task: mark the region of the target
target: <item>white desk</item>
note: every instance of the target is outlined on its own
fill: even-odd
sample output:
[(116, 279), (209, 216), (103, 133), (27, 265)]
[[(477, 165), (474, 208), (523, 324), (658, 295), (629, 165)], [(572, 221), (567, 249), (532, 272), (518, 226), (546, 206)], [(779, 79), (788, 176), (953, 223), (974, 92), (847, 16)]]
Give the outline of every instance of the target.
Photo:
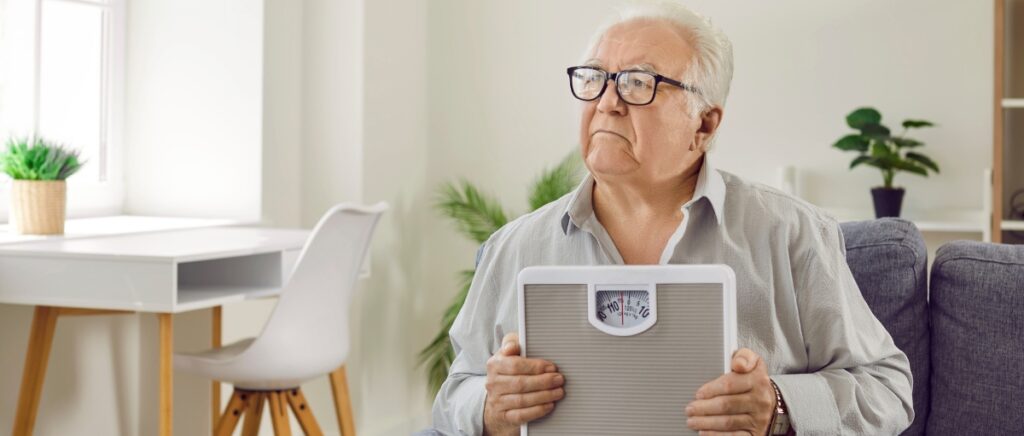
[[(202, 227), (127, 234), (103, 234), (39, 239), (35, 241), (0, 244), (0, 304), (36, 305), (13, 432), (17, 436), (31, 434), (44, 379), (48, 356), (58, 316), (153, 312), (158, 317), (160, 329), (160, 436), (171, 435), (172, 399), (173, 314), (203, 308), (213, 308), (212, 346), (220, 346), (221, 305), (231, 302), (277, 295), (290, 272), (309, 233), (303, 230), (239, 227)], [(215, 419), (219, 412), (219, 384), (213, 385)]]

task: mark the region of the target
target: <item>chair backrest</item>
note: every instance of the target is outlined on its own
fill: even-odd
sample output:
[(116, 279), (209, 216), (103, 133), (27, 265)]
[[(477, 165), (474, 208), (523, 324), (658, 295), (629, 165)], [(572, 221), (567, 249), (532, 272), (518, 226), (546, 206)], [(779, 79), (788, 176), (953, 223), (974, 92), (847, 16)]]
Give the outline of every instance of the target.
[(325, 368), (325, 373), (335, 369), (343, 363), (349, 351), (349, 311), (351, 298), (376, 225), (381, 215), (389, 206), (383, 202), (370, 206), (340, 204), (331, 208), (320, 220), (313, 230), (303, 249), (271, 315), (262, 332), (245, 353), (265, 356), (286, 352), (290, 361), (301, 361), (305, 367)]

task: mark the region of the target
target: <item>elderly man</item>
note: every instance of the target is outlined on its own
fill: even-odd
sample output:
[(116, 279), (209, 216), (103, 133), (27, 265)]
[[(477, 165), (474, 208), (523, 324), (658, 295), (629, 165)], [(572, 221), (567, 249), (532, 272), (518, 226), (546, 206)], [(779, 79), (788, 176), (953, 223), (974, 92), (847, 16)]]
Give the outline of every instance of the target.
[(597, 34), (584, 65), (568, 69), (571, 93), (583, 104), (579, 133), (583, 158), (590, 174), (574, 192), (501, 228), (484, 244), (469, 295), (450, 333), (457, 356), (435, 402), (433, 414), (436, 429), (451, 434), (516, 434), (520, 425), (552, 413), (560, 399), (573, 394), (554, 362), (518, 357), (516, 273), (530, 265), (671, 264), (723, 263), (733, 267), (737, 281), (740, 350), (733, 356), (731, 372), (703, 385), (692, 402), (679, 410), (689, 428), (708, 434), (896, 434), (913, 420), (909, 362), (865, 303), (845, 261), (844, 240), (836, 221), (803, 201), (714, 168), (706, 153), (720, 124), (732, 74), (731, 43), (707, 21), (680, 5), (664, 3), (632, 7)]

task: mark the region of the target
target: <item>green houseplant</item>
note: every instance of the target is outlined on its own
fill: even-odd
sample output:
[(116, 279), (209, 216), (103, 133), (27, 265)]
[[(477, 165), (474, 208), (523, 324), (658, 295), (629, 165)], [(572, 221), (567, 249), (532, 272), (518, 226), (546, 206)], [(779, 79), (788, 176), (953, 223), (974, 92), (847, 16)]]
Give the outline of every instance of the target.
[(939, 167), (932, 159), (917, 151), (925, 143), (905, 136), (910, 129), (935, 126), (930, 121), (909, 119), (902, 121), (903, 131), (898, 135), (893, 135), (888, 127), (882, 124), (882, 116), (875, 108), (864, 107), (855, 110), (846, 116), (847, 125), (858, 132), (841, 137), (833, 146), (844, 151), (856, 152), (858, 154), (851, 162), (849, 168), (852, 169), (860, 165), (866, 165), (880, 169), (883, 179), (883, 185), (871, 189), (876, 217), (899, 217), (903, 197), (905, 192), (903, 188), (893, 186), (893, 178), (897, 172), (903, 171), (927, 177), (930, 170), (939, 174)]
[[(497, 230), (508, 222), (508, 216), (503, 207), (495, 200), (482, 193), (472, 184), (464, 180), (458, 183), (447, 183), (442, 186), (436, 207), (443, 215), (452, 219), (460, 232), (477, 244), (482, 244)], [(420, 364), (426, 368), (429, 391), (434, 396), (446, 378), (455, 356), (448, 335), (455, 319), (462, 307), (468, 293), (476, 269), (469, 269), (459, 272), (459, 290), (442, 317), (440, 330), (429, 344), (420, 353)], [(530, 192), (529, 203), (530, 211), (535, 210), (571, 191), (581, 180), (582, 162), (578, 154), (574, 152), (565, 158), (556, 166), (543, 172), (539, 178), (533, 182)]]
[(66, 179), (78, 171), (83, 163), (80, 159), (79, 152), (40, 138), (13, 138), (7, 141), (6, 149), (0, 157), (0, 169), (13, 179), (11, 194), (11, 219), (17, 232), (24, 234), (63, 234), (66, 209)]

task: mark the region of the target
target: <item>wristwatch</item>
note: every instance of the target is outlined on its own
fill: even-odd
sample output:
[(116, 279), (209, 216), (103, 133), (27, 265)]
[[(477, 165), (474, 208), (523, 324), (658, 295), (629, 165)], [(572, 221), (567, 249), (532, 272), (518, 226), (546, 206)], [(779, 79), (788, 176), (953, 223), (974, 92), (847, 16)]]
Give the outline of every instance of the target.
[(795, 434), (792, 429), (786, 407), (779, 389), (774, 381), (770, 380), (771, 385), (774, 391), (776, 398), (776, 403), (775, 412), (769, 427), (768, 435), (773, 436), (783, 436)]

